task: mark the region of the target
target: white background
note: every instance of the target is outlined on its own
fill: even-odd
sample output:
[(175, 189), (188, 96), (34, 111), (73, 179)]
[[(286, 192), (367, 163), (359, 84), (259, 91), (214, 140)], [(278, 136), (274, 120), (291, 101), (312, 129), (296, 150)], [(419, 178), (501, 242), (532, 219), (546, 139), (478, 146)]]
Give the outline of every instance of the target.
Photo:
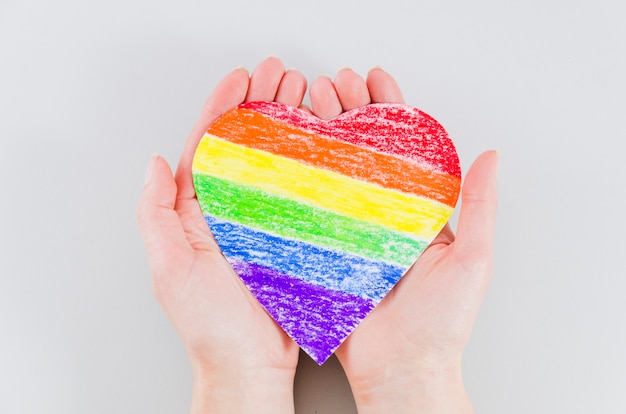
[[(626, 17), (624, 1), (408, 1), (184, 1), (112, 0), (104, 2), (0, 0), (0, 413), (178, 413), (188, 411), (191, 387), (190, 369), (178, 339), (152, 296), (148, 271), (133, 215), (150, 153), (159, 152), (174, 165), (203, 102), (220, 78), (238, 65), (252, 68), (269, 54), (281, 56), (286, 66), (299, 68), (309, 79), (348, 66), (362, 74), (378, 64), (396, 76), (408, 102), (433, 115), (447, 128), (457, 145), (464, 171), (481, 151), (495, 147), (501, 152), (500, 187), (495, 276), (464, 358), (465, 382), (479, 413), (626, 413), (626, 267), (624, 166), (626, 94)], [(297, 413), (353, 412), (351, 394), (335, 358), (320, 369), (305, 359), (296, 378)]]

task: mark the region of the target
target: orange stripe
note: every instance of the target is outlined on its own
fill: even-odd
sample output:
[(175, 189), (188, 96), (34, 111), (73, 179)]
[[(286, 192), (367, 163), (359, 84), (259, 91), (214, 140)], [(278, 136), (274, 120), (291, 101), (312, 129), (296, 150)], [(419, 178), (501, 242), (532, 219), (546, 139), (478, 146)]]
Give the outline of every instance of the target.
[(352, 178), (377, 184), (383, 187), (432, 199), (453, 207), (455, 206), (460, 186), (460, 179), (446, 174), (430, 170), (395, 156), (381, 153), (304, 131), (296, 127), (266, 117), (253, 111), (240, 108), (229, 112), (221, 117), (209, 128), (208, 133), (234, 143), (299, 161), (315, 167), (333, 171)]

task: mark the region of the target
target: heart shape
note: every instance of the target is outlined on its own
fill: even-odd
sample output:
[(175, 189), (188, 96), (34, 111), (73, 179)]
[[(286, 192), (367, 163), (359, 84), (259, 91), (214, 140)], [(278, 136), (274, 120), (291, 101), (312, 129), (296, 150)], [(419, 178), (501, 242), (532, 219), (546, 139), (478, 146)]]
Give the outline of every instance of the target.
[(254, 102), (243, 104), (221, 116), (210, 127), (199, 143), (194, 157), (192, 170), (197, 197), (206, 220), (226, 259), (266, 310), (296, 343), (321, 365), (385, 296), (418, 258), (447, 222), (456, 204), (461, 180), (459, 161), (454, 145), (441, 125), (419, 109), (399, 104), (372, 104), (346, 112), (331, 121), (324, 121), (302, 110), (274, 102)]

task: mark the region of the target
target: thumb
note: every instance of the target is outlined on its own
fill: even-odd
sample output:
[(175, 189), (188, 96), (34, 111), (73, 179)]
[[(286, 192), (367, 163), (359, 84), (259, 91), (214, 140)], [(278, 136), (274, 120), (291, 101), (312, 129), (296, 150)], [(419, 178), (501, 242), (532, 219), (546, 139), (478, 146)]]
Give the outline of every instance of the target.
[(177, 187), (171, 169), (165, 160), (155, 153), (150, 160), (146, 173), (146, 181), (136, 211), (136, 215), (139, 228), (146, 250), (149, 264), (153, 274), (169, 272), (168, 266), (174, 262), (172, 258), (182, 259), (194, 253), (187, 242), (184, 230), (179, 217), (174, 208), (176, 203)]
[(461, 258), (468, 260), (486, 260), (490, 262), (493, 254), (493, 241), (495, 228), (497, 201), (497, 183), (498, 153), (494, 151), (487, 151), (478, 157), (468, 171), (462, 190), (462, 204), (459, 217), (455, 247)]

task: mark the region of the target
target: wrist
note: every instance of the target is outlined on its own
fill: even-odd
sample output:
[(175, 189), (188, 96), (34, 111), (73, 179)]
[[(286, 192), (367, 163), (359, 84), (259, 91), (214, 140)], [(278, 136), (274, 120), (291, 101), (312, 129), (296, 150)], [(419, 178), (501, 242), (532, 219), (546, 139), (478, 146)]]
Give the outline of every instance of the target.
[(474, 413), (463, 382), (460, 361), (458, 363), (444, 364), (435, 366), (428, 364), (399, 364), (395, 366), (388, 366), (382, 375), (367, 382), (353, 387), (353, 395), (360, 414), (387, 412), (402, 413), (408, 413), (419, 412), (424, 414), (435, 413)]
[(246, 413), (250, 412), (261, 413), (294, 413), (293, 392), (293, 384), (295, 372), (278, 368), (268, 367), (245, 367), (241, 366), (219, 367), (207, 367), (201, 364), (192, 362), (193, 380), (193, 393), (191, 413), (195, 414), (219, 412)]

